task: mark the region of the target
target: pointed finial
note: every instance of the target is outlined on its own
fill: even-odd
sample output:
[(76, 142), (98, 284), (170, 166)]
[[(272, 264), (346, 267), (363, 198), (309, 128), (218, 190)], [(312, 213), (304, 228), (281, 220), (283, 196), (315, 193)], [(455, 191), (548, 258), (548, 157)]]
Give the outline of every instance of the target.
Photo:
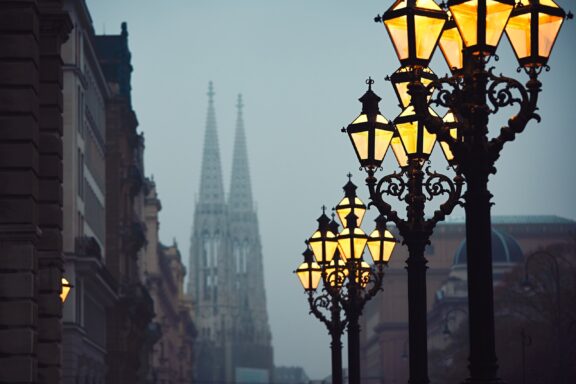
[(369, 90), (371, 90), (371, 87), (373, 83), (374, 85), (374, 80), (370, 77), (366, 80), (366, 84), (370, 85), (369, 86)]
[(339, 224), (336, 222), (335, 217), (334, 208), (332, 208), (331, 220), (329, 224), (329, 227), (332, 232), (336, 235), (339, 233)]
[(238, 107), (239, 112), (241, 112), (243, 107), (244, 107), (242, 94), (238, 94), (237, 109)]
[(350, 172), (347, 174), (347, 178), (348, 176), (350, 183), (351, 181), (352, 175)]
[(215, 94), (213, 87), (213, 83), (211, 80), (209, 83), (208, 92), (207, 94), (209, 98), (209, 103), (212, 104), (213, 102), (213, 98)]

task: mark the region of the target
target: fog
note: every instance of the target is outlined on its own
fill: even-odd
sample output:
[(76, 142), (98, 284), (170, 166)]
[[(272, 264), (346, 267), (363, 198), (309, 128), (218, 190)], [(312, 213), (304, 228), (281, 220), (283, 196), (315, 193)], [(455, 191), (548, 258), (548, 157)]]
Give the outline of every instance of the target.
[[(120, 22), (127, 21), (133, 68), (133, 104), (146, 139), (145, 165), (147, 176), (154, 175), (162, 205), (160, 234), (163, 241), (170, 243), (175, 237), (187, 264), (190, 233), (200, 176), (200, 165), (207, 106), (208, 81), (214, 81), (216, 111), (225, 186), (229, 186), (237, 93), (242, 93), (254, 198), (257, 203), (263, 249), (268, 307), (276, 364), (302, 366), (311, 378), (323, 378), (330, 373), (329, 337), (323, 325), (308, 314), (307, 302), (293, 271), (301, 260), (304, 239), (313, 232), (322, 205), (334, 206), (340, 199), (347, 172), (352, 172), (362, 198), (367, 195), (352, 147), (340, 128), (351, 122), (360, 112), (359, 97), (366, 91), (365, 79), (369, 76), (375, 79), (374, 91), (382, 97), (381, 112), (390, 119), (400, 113), (391, 85), (383, 79), (398, 68), (399, 64), (384, 27), (373, 22), (373, 18), (391, 5), (392, 1), (296, 0), (285, 1), (255, 0), (87, 0), (97, 33), (120, 34)], [(552, 70), (542, 74), (543, 90), (540, 103), (541, 125), (531, 121), (526, 131), (506, 147), (497, 164), (498, 173), (491, 178), (490, 188), (494, 196), (493, 214), (553, 214), (576, 220), (576, 175), (573, 157), (576, 133), (572, 115), (576, 110), (576, 76), (574, 71), (576, 28), (574, 21), (567, 21), (564, 26), (549, 63)], [(516, 73), (517, 65), (507, 41), (503, 37), (497, 71), (526, 81), (526, 75)], [(441, 76), (448, 70), (437, 49), (432, 67)], [(506, 111), (490, 127), (495, 132), (513, 111)], [(563, 7), (574, 6), (573, 2), (557, 0)], [(445, 163), (438, 162), (436, 168), (445, 169)], [(462, 217), (462, 210), (453, 214)]]

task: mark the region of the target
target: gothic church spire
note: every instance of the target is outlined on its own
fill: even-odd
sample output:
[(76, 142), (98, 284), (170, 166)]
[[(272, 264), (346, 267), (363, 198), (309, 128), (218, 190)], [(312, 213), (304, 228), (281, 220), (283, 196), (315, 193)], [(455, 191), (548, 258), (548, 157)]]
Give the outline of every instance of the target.
[(229, 201), (229, 209), (233, 211), (252, 211), (253, 207), (252, 195), (248, 159), (248, 155), (243, 117), (243, 104), (242, 95), (239, 93), (237, 107), (237, 118), (232, 168)]
[(224, 197), (224, 193), (220, 155), (216, 120), (214, 104), (214, 96), (213, 83), (209, 81), (208, 100), (208, 107), (204, 143), (200, 184), (199, 205), (221, 205), (225, 204)]

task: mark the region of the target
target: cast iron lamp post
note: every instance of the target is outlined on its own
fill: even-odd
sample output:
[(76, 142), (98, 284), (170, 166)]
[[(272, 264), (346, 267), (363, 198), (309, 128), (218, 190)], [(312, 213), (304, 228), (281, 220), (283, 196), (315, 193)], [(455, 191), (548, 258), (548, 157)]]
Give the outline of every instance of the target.
[[(465, 205), (466, 221), (470, 351), (469, 359), (470, 383), (500, 383), (495, 348), (490, 209), (492, 196), (487, 187), (489, 175), (496, 172), (495, 164), (505, 143), (513, 140), (517, 134), (522, 132), (530, 120), (541, 120), (537, 113), (537, 100), (541, 85), (538, 76), (547, 66), (548, 58), (564, 19), (569, 16), (552, 0), (449, 0), (443, 12), (432, 0), (399, 0), (381, 17), (375, 19), (384, 22), (402, 65), (414, 75), (407, 88), (418, 121), (426, 126), (429, 133), (437, 135), (438, 139), (446, 143), (453, 157), (452, 162), (462, 173), (466, 181)], [(492, 68), (487, 67), (489, 60), (496, 55), (496, 49), (505, 30), (521, 68), (525, 71), (529, 79), (526, 86), (512, 78), (494, 75)], [(422, 53), (432, 53), (438, 43), (453, 74), (425, 85), (421, 75), (429, 64)], [(488, 138), (488, 125), (490, 116), (497, 113), (502, 107), (519, 105), (519, 111), (500, 131), (498, 137)], [(430, 112), (429, 106), (431, 102), (449, 109), (458, 117), (458, 136), (454, 137), (454, 130), (441, 119)], [(439, 91), (434, 99), (429, 101), (435, 87)], [(440, 26), (441, 12), (444, 22)]]
[[(336, 207), (336, 212), (345, 228), (337, 235), (338, 227), (334, 220), (330, 222), (324, 211), (318, 220), (319, 226), (306, 243), (310, 245), (304, 253), (305, 260), (296, 271), (305, 290), (308, 294), (308, 300), (311, 312), (326, 325), (332, 338), (332, 374), (334, 383), (342, 383), (341, 350), (340, 337), (346, 327), (348, 334), (348, 361), (349, 383), (360, 384), (359, 318), (366, 303), (381, 290), (384, 274), (384, 267), (389, 260), (396, 242), (393, 236), (385, 227), (385, 220), (379, 216), (376, 220), (376, 228), (370, 235), (366, 235), (359, 227), (367, 208), (356, 195), (356, 186), (350, 181), (344, 186), (345, 196)], [(373, 265), (369, 265), (363, 258), (364, 251), (367, 246), (372, 257)], [(316, 294), (320, 282), (322, 282), (322, 290)], [(342, 310), (344, 314), (344, 319), (339, 315)]]
[[(408, 280), (409, 350), (410, 384), (428, 384), (427, 349), (427, 328), (426, 259), (424, 255), (426, 245), (430, 243), (430, 237), (436, 224), (447, 216), (459, 202), (463, 180), (457, 171), (452, 179), (440, 173), (430, 171), (427, 163), (436, 141), (436, 135), (430, 133), (426, 126), (418, 119), (412, 106), (407, 105), (392, 125), (380, 113), (378, 104), (381, 99), (371, 89), (373, 81), (369, 78), (367, 92), (359, 99), (362, 104), (362, 113), (344, 131), (348, 133), (361, 166), (368, 174), (366, 181), (370, 194), (371, 204), (377, 208), (383, 221), (393, 221), (408, 248), (409, 254), (407, 261)], [(377, 179), (376, 172), (380, 167), (389, 146), (391, 146), (400, 167), (400, 172), (394, 172)], [(402, 71), (396, 73), (394, 82), (401, 106), (404, 106), (406, 89), (402, 85), (408, 72)], [(385, 194), (406, 203), (407, 218), (400, 217), (384, 199)], [(442, 195), (447, 195), (446, 199), (430, 218), (426, 218), (425, 213), (426, 200), (431, 200)], [(429, 73), (430, 79), (434, 75)]]

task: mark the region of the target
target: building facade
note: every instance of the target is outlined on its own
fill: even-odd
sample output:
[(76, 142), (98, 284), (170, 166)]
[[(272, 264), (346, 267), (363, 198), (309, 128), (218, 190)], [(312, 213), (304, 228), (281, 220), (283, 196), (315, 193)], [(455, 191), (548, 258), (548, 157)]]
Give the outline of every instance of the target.
[(139, 259), (143, 254), (143, 248), (146, 242), (146, 231), (142, 214), (145, 192), (145, 183), (143, 159), (144, 143), (143, 135), (137, 132), (138, 123), (131, 101), (131, 56), (128, 45), (128, 33), (126, 23), (122, 23), (120, 35), (100, 35), (95, 38), (96, 50), (102, 70), (110, 91), (110, 97), (107, 103), (106, 114), (106, 212), (106, 267), (118, 285), (118, 300), (107, 310), (107, 327), (106, 331), (107, 353), (107, 384), (144, 382), (150, 375), (150, 358), (154, 341), (153, 333), (149, 326), (154, 315), (153, 301), (140, 279), (139, 266)]
[(193, 382), (193, 344), (196, 332), (190, 315), (192, 307), (184, 295), (184, 279), (186, 272), (176, 243), (167, 247), (159, 241), (158, 230), (160, 225), (158, 215), (162, 205), (157, 195), (155, 181), (147, 180), (147, 195), (144, 208), (147, 233), (147, 242), (141, 266), (142, 279), (154, 302), (154, 316), (151, 327), (155, 332), (156, 338), (151, 359), (151, 375), (148, 380), (153, 383), (181, 384)]
[(64, 83), (63, 142), (64, 175), (63, 180), (63, 244), (65, 264), (65, 277), (73, 286), (64, 307), (63, 322), (63, 383), (104, 383), (107, 371), (106, 354), (106, 324), (107, 310), (117, 299), (117, 285), (106, 268), (106, 120), (106, 105), (110, 96), (108, 85), (102, 71), (94, 45), (95, 36), (89, 12), (84, 1), (66, 0), (63, 4), (71, 19), (73, 27), (68, 40), (62, 49)]
[(211, 82), (208, 94), (209, 98), (199, 196), (195, 209), (190, 252), (190, 276), (188, 290), (193, 302), (195, 322), (197, 326), (196, 361), (197, 379), (202, 382), (270, 382), (273, 372), (273, 351), (271, 345), (271, 336), (268, 320), (263, 276), (262, 253), (257, 218), (252, 197), (245, 132), (242, 111), (243, 106), (241, 95), (239, 97), (230, 191), (227, 200), (224, 192), (214, 105), (214, 93)]
[(71, 23), (59, 0), (37, 0), (18, 2), (2, 0), (0, 4), (0, 38), (3, 43), (0, 52), (0, 128), (0, 143), (2, 155), (0, 161), (0, 382), (37, 383), (59, 383), (61, 379), (61, 327), (62, 305), (59, 299), (63, 265), (62, 232), (63, 219), (62, 212), (62, 65), (60, 50), (71, 28)]
[[(406, 247), (396, 247), (384, 279), (383, 292), (377, 295), (366, 307), (362, 316), (361, 351), (364, 383), (402, 383), (408, 380), (408, 304), (405, 262), (408, 255)], [(467, 290), (465, 236), (465, 224), (461, 221), (455, 220), (441, 223), (437, 226), (426, 251), (428, 262), (427, 282), (428, 328), (428, 342), (430, 350), (443, 348), (446, 344), (446, 327), (452, 330), (467, 318)], [(506, 274), (524, 261), (526, 256), (536, 251), (554, 245), (573, 242), (576, 231), (576, 222), (555, 216), (494, 216), (492, 220), (493, 229), (492, 236), (494, 282), (496, 288), (503, 283)]]

